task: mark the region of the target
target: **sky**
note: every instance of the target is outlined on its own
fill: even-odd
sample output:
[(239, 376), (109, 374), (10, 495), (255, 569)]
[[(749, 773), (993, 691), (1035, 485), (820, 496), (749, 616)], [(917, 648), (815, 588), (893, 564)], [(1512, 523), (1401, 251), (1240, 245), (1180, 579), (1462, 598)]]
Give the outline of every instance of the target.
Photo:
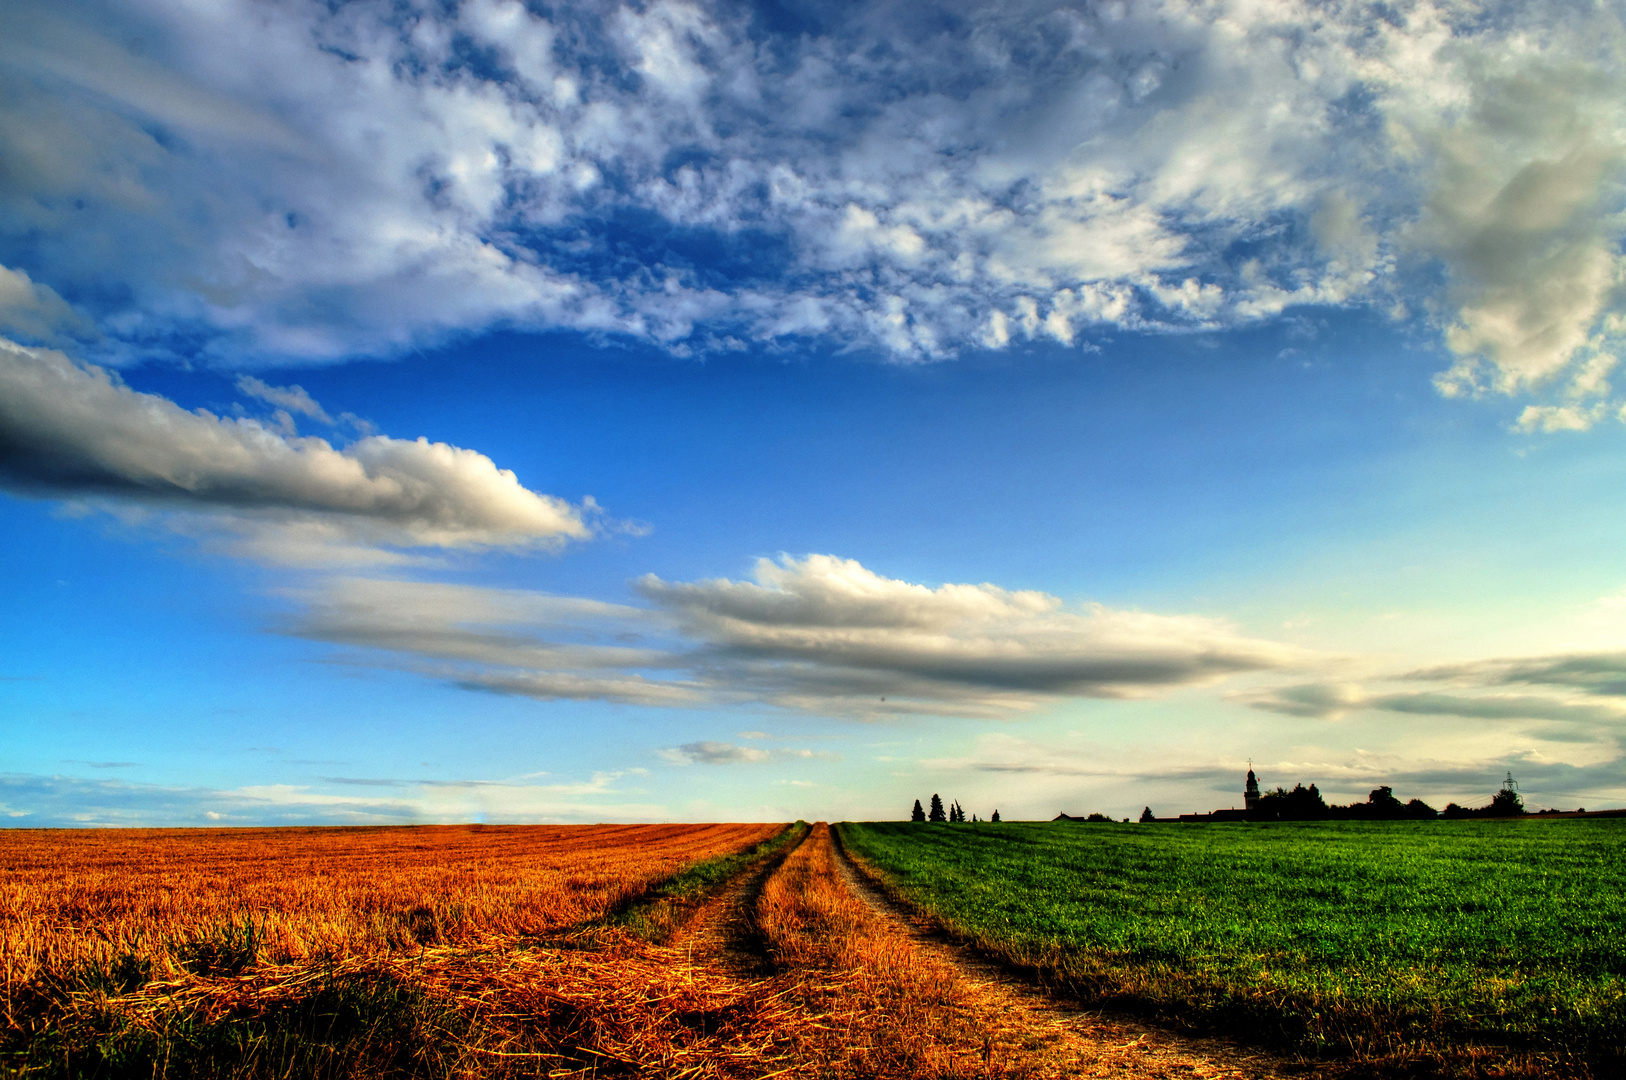
[(1250, 763), (1267, 788), (1312, 783), (1341, 803), (1387, 783), (1401, 797), (1482, 806), (1511, 772), (1531, 808), (1626, 807), (1626, 396), (1614, 390), (1626, 325), (1626, 13), (1612, 3), (1149, 1), (1138, 3), (350, 2), (12, 0), (0, 10), (0, 818), (16, 827), (900, 818), (935, 792), (983, 818), (1191, 812), (1238, 805)]

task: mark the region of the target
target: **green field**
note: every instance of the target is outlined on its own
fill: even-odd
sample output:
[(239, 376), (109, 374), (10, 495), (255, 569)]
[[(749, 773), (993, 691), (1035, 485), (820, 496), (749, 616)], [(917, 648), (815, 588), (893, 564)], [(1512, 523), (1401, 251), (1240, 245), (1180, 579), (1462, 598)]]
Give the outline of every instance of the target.
[(1087, 999), (1242, 1036), (1296, 1051), (1458, 1071), (1500, 1061), (1530, 1071), (1617, 1075), (1626, 1059), (1626, 819), (1175, 825), (1047, 823), (966, 824), (844, 823), (838, 832), (847, 849), (893, 884), (897, 893), (959, 935), (1012, 962), (1040, 967)]

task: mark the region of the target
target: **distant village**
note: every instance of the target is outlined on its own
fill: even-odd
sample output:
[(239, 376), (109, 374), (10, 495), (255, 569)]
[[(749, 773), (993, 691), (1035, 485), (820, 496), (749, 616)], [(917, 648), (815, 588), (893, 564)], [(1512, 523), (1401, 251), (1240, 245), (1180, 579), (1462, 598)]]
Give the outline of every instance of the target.
[[(1440, 810), (1415, 797), (1403, 802), (1388, 784), (1373, 788), (1365, 801), (1341, 805), (1327, 803), (1315, 784), (1297, 784), (1290, 790), (1280, 787), (1265, 792), (1250, 765), (1242, 791), (1244, 806), (1159, 818), (1148, 805), (1137, 819), (1141, 823), (1272, 822), (1338, 820), (1388, 821), (1587, 815), (1585, 808), (1568, 811), (1545, 809), (1532, 813), (1526, 808), (1511, 771), (1486, 806), (1464, 807), (1452, 801)], [(911, 814), (912, 821), (957, 823), (969, 820), (957, 801), (945, 806), (938, 794), (931, 795), (929, 811), (916, 799)], [(1063, 812), (1051, 820), (1113, 824), (1116, 819), (1098, 812), (1076, 817)], [(1626, 809), (1595, 812), (1595, 816), (1626, 816)], [(1000, 822), (1000, 813), (996, 808), (988, 822)], [(974, 814), (969, 821), (981, 821)]]

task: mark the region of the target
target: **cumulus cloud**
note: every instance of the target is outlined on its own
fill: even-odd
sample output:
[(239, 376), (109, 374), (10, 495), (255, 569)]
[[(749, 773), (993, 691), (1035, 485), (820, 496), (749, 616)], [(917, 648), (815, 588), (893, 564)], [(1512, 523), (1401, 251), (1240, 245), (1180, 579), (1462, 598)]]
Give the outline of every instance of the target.
[(532, 547), (590, 536), (583, 508), (523, 487), (516, 476), (480, 453), (442, 443), (370, 436), (338, 449), (323, 439), (282, 434), (252, 419), (223, 418), (202, 410), (189, 412), (165, 398), (132, 390), (109, 370), (75, 364), (60, 352), (26, 348), (0, 339), (0, 483), (15, 491), (52, 497), (91, 498), (199, 515), (268, 552), (277, 546), (382, 545), (401, 547)]
[(0, 155), (9, 163), (0, 195), (0, 255), (87, 304), (125, 348), (153, 348), (179, 326), (211, 350), (334, 358), (502, 324), (630, 334), (683, 350), (724, 342), (819, 336), (908, 359), (1040, 339), (1079, 345), (1100, 328), (1217, 328), (1275, 316), (1296, 305), (1390, 304), (1397, 292), (1438, 326), (1458, 360), (1439, 382), (1446, 392), (1522, 391), (1580, 378), (1618, 330), (1626, 37), (1613, 7), (1422, 0), (1398, 4), (1157, 0), (1132, 5), (876, 3), (787, 9), (770, 19), (749, 6), (657, 0), (640, 5), (598, 0), (535, 11), (513, 0), (413, 3), (42, 4), (10, 3), (0, 41)]
[(1116, 611), (1093, 605), (1074, 611), (1052, 596), (983, 584), (930, 587), (881, 577), (854, 561), (816, 555), (758, 562), (753, 579), (670, 583), (648, 575), (634, 584), (649, 606), (635, 607), (515, 591), (373, 579), (333, 579), (300, 595), (305, 610), (284, 628), (288, 633), (368, 651), (373, 661), (397, 664), (474, 689), (547, 699), (592, 697), (637, 704), (674, 706), (758, 702), (819, 714), (862, 718), (917, 713), (1003, 716), (1068, 696), (1126, 697), (1302, 663), (1307, 653), (1243, 635), (1216, 619)]
[(1286, 646), (1244, 637), (1217, 619), (1109, 610), (1096, 604), (1070, 612), (1057, 597), (1034, 591), (1009, 591), (990, 584), (926, 586), (882, 577), (852, 560), (816, 554), (802, 559), (758, 560), (752, 581), (715, 580), (670, 584), (650, 575), (637, 582), (638, 592), (676, 618), (686, 635), (705, 644), (708, 661), (731, 665), (742, 675), (776, 685), (786, 697), (887, 699), (900, 709), (910, 702), (973, 701), (998, 709), (1053, 695), (1122, 696), (1219, 678), (1239, 672), (1291, 666), (1303, 657)]

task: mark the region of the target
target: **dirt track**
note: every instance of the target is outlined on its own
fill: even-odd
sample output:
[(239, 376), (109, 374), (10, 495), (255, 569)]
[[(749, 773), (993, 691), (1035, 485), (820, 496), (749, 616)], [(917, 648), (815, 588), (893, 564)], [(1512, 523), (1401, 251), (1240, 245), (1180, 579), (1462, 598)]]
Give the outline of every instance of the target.
[(807, 841), (834, 846), (835, 863), (847, 888), (891, 929), (907, 938), (911, 946), (957, 972), (968, 1007), (999, 1018), (1000, 1025), (1026, 1028), (1034, 1037), (1030, 1058), (1018, 1064), (1021, 1071), (1040, 1076), (1147, 1078), (1193, 1077), (1270, 1079), (1309, 1076), (1309, 1071), (1222, 1040), (1192, 1038), (1101, 1013), (1055, 997), (1029, 980), (953, 941), (886, 894), (835, 842), (831, 830), (819, 829)]
[(807, 833), (794, 844), (741, 874), (723, 892), (706, 903), (672, 942), (672, 946), (683, 951), (691, 964), (716, 968), (736, 978), (761, 978), (773, 973), (773, 965), (765, 943), (756, 927), (755, 907), (765, 884), (793, 852), (813, 834)]

